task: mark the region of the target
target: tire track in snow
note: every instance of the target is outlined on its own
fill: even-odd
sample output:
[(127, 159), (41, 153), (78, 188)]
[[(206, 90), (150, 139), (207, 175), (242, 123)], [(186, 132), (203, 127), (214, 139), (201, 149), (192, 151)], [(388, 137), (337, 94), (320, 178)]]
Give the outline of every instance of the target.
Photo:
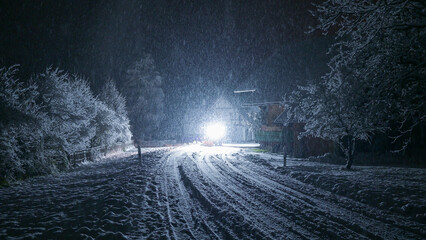
[(179, 150), (176, 150), (167, 157), (161, 176), (161, 180), (162, 190), (165, 195), (165, 204), (167, 208), (169, 225), (172, 231), (170, 236), (174, 239), (210, 239), (212, 238), (221, 239), (215, 230), (216, 226), (211, 226), (211, 223), (208, 223), (206, 219), (208, 215), (202, 211), (198, 203), (198, 199), (190, 197), (194, 195), (186, 189), (184, 181), (185, 176), (182, 176), (180, 168), (182, 162), (186, 157), (186, 153)]
[[(325, 198), (312, 197), (310, 193), (301, 191), (295, 188), (295, 186), (304, 184), (297, 183), (292, 179), (289, 178), (279, 182), (272, 180), (267, 176), (265, 177), (261, 175), (259, 169), (263, 169), (257, 166), (256, 170), (252, 170), (248, 166), (254, 166), (242, 163), (236, 164), (234, 158), (226, 157), (222, 157), (218, 158), (218, 163), (222, 160), (224, 161), (222, 165), (230, 168), (229, 172), (234, 172), (243, 177), (247, 178), (263, 187), (276, 191), (281, 195), (285, 195), (291, 197), (295, 197), (294, 200), (309, 207), (314, 207), (319, 210), (312, 212), (319, 216), (328, 219), (326, 222), (328, 225), (331, 221), (347, 229), (355, 232), (371, 239), (396, 239), (402, 236), (406, 238), (411, 238), (416, 239), (416, 235), (411, 234), (408, 232), (400, 230), (393, 225), (370, 218), (361, 213), (356, 212), (350, 209), (322, 200)], [(321, 192), (321, 190), (310, 188), (314, 191)], [(285, 180), (290, 180), (286, 184)], [(350, 221), (346, 220), (350, 216)]]
[[(282, 229), (286, 229), (291, 232), (295, 233), (300, 237), (311, 239), (319, 238), (319, 235), (313, 235), (315, 228), (316, 230), (317, 225), (311, 221), (297, 216), (296, 210), (292, 208), (289, 210), (271, 203), (276, 201), (277, 197), (273, 194), (269, 193), (265, 194), (265, 189), (261, 189), (252, 182), (248, 181), (244, 178), (234, 174), (233, 172), (222, 168), (217, 165), (217, 159), (214, 161), (208, 161), (210, 167), (210, 171), (214, 171), (219, 176), (232, 184), (231, 191), (233, 189), (237, 191), (237, 195), (247, 196), (247, 201), (252, 202), (260, 206), (260, 214), (263, 213), (266, 215), (261, 217), (274, 220), (266, 224), (265, 228), (272, 227), (273, 230)], [(338, 236), (332, 232), (326, 232), (322, 231), (320, 236), (329, 235), (332, 239)], [(259, 196), (258, 192), (264, 193)], [(251, 209), (254, 207), (249, 205)], [(296, 239), (296, 236), (291, 237)], [(208, 158), (215, 158), (211, 156)]]
[[(241, 239), (237, 235), (227, 228), (227, 225), (234, 225), (232, 224), (226, 224), (230, 222), (223, 221), (220, 216), (224, 214), (216, 205), (207, 198), (205, 194), (200, 191), (198, 187), (195, 186), (194, 182), (190, 180), (190, 179), (184, 171), (182, 166), (180, 166), (179, 169), (183, 182), (185, 186), (191, 194), (190, 195), (194, 200), (198, 202), (201, 207), (201, 211), (199, 212), (204, 212), (207, 217), (203, 219), (203, 223), (205, 223), (206, 228), (211, 230), (211, 231), (217, 239)], [(216, 230), (214, 232), (213, 228)]]
[[(174, 209), (176, 216), (173, 216), (176, 222), (182, 221), (184, 226), (180, 232), (184, 234), (186, 239), (198, 239), (194, 233), (193, 229), (192, 220), (191, 216), (188, 216), (188, 212), (190, 211), (191, 207), (188, 202), (188, 198), (185, 193), (181, 189), (181, 185), (180, 180), (177, 173), (177, 163), (179, 159), (180, 155), (175, 153), (167, 157), (167, 163), (164, 172), (163, 180), (165, 185), (166, 185), (164, 189), (168, 200), (167, 204), (168, 206), (169, 217), (172, 218), (172, 214), (170, 212), (170, 200), (169, 193), (177, 199), (172, 199), (172, 201), (176, 201), (176, 209)], [(175, 237), (177, 237), (175, 232)]]
[[(142, 177), (140, 181), (144, 181), (145, 186), (142, 193), (137, 193), (140, 197), (139, 206), (135, 206), (142, 215), (137, 218), (138, 226), (134, 231), (129, 234), (132, 238), (139, 239), (142, 237), (144, 239), (156, 239), (160, 236), (170, 239), (169, 234), (165, 220), (166, 207), (162, 203), (163, 195), (162, 197), (158, 176), (164, 168), (166, 158), (171, 152), (162, 151), (160, 152), (156, 151), (154, 152), (150, 152), (142, 155), (143, 161), (139, 162), (141, 171), (138, 173)], [(135, 181), (134, 177), (129, 176), (129, 181)]]
[(373, 238), (394, 239), (398, 238), (415, 239), (424, 239), (424, 225), (414, 223), (408, 218), (385, 212), (348, 198), (342, 197), (299, 181), (265, 164), (258, 164), (243, 152), (218, 148), (182, 147), (169, 150), (147, 150), (143, 155), (142, 166), (135, 155), (90, 164), (56, 176), (46, 176), (27, 180), (8, 188), (0, 189), (0, 238), (23, 239), (33, 238), (40, 239), (92, 239), (96, 238), (111, 239), (302, 239), (334, 239), (339, 238), (354, 239)]
[[(228, 212), (242, 216), (248, 224), (250, 228), (262, 234), (264, 238), (275, 239), (284, 234), (286, 237), (294, 239), (305, 239), (314, 237), (310, 233), (302, 230), (296, 231), (298, 227), (288, 222), (289, 227), (282, 223), (286, 221), (286, 216), (274, 214), (273, 210), (269, 208), (255, 199), (250, 198), (244, 188), (240, 187), (235, 181), (226, 177), (220, 173), (212, 166), (208, 163), (210, 158), (207, 154), (196, 158), (192, 157), (194, 163), (201, 172), (202, 176), (206, 176), (211, 181), (206, 188), (210, 188), (209, 190), (216, 188), (220, 189), (211, 193), (210, 198), (217, 201), (228, 204), (232, 210)], [(193, 179), (194, 182), (199, 179)]]
[(394, 235), (396, 236), (406, 235), (405, 231), (411, 234), (406, 236), (407, 237), (415, 238), (416, 235), (425, 236), (425, 232), (419, 224), (406, 218), (387, 213), (380, 209), (375, 208), (368, 205), (343, 196), (336, 197), (335, 194), (299, 181), (293, 178), (276, 171), (272, 166), (265, 168), (256, 167), (255, 164), (248, 164), (241, 168), (241, 170), (246, 169), (250, 166), (256, 170), (248, 170), (250, 175), (250, 171), (254, 171), (258, 174), (260, 174), (302, 195), (312, 196), (313, 191), (316, 198), (325, 199), (329, 199), (329, 203), (368, 218), (374, 221), (378, 221), (389, 226), (392, 229), (396, 228), (393, 232), (400, 231)]
[[(320, 232), (320, 235), (327, 235), (332, 238), (345, 236), (345, 238), (356, 239), (362, 237), (370, 239), (384, 239), (357, 226), (353, 225), (341, 217), (347, 217), (348, 215), (344, 214), (340, 208), (332, 212), (337, 212), (339, 217), (335, 217), (335, 215), (330, 214), (330, 207), (323, 204), (319, 204), (317, 200), (311, 197), (291, 188), (287, 188), (283, 185), (279, 183), (264, 177), (253, 171), (248, 171), (241, 163), (241, 169), (245, 169), (247, 172), (243, 173), (232, 165), (224, 164), (220, 166), (226, 166), (231, 169), (227, 171), (237, 174), (241, 177), (247, 179), (260, 189), (267, 189), (271, 191), (265, 191), (263, 192), (270, 195), (272, 190), (275, 194), (272, 195), (281, 201), (278, 202), (282, 202), (289, 199), (282, 198), (284, 197), (292, 199), (290, 206), (285, 204), (276, 205), (277, 210), (283, 210), (291, 206), (290, 210), (293, 214), (297, 212), (302, 213), (307, 225), (316, 226), (308, 223), (314, 222), (320, 226), (315, 229)], [(312, 211), (306, 211), (306, 209), (310, 209)]]
[[(181, 159), (187, 160), (181, 162), (178, 168), (181, 179), (184, 187), (191, 198), (193, 205), (197, 207), (195, 213), (202, 218), (201, 226), (206, 232), (211, 233), (210, 236), (217, 239), (242, 239), (228, 229), (229, 221), (222, 221), (222, 219), (217, 217), (223, 215), (224, 211), (219, 208), (212, 202), (210, 200), (203, 191), (200, 191), (200, 188), (195, 185), (199, 185), (198, 182), (203, 182), (203, 179), (198, 179), (194, 182), (190, 176), (193, 176), (193, 172), (197, 169), (192, 169), (186, 173), (185, 173), (183, 165), (187, 165), (190, 156), (185, 152)], [(202, 237), (206, 239), (206, 236)]]

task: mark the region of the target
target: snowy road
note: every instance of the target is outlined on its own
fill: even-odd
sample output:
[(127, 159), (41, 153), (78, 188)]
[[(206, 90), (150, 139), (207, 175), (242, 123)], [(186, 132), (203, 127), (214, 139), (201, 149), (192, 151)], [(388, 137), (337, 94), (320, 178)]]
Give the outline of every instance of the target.
[[(321, 178), (326, 183), (326, 175), (316, 178), (315, 183), (309, 180), (321, 172), (319, 168), (301, 171), (291, 160), (287, 169), (276, 168), (280, 156), (254, 153), (244, 149), (227, 147), (204, 147), (195, 145), (169, 149), (145, 150), (143, 165), (139, 164), (134, 153), (101, 162), (88, 164), (72, 171), (55, 176), (38, 177), (7, 188), (0, 189), (0, 239), (38, 238), (43, 239), (422, 239), (426, 238), (424, 212), (418, 213), (416, 218), (407, 213), (389, 210), (382, 205), (405, 200), (395, 195), (379, 207), (359, 200), (348, 192), (318, 187)], [(417, 198), (413, 204), (417, 210), (424, 211), (425, 170), (409, 171), (410, 179), (404, 179), (406, 185)], [(352, 176), (338, 176), (337, 182), (342, 184)], [(361, 181), (357, 186), (363, 186)]]

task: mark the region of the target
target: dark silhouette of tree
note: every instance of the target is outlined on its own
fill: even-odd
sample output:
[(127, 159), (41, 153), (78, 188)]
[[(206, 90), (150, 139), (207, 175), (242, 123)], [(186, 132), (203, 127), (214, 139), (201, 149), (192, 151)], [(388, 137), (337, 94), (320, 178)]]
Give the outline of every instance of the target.
[(125, 94), (127, 101), (127, 107), (129, 115), (131, 131), (133, 136), (134, 143), (138, 149), (139, 157), (141, 160), (141, 145), (143, 141), (151, 140), (155, 137), (161, 122), (164, 117), (163, 108), (164, 110), (164, 94), (162, 88), (162, 79), (159, 73), (156, 69), (154, 61), (150, 54), (146, 54), (141, 60), (137, 61), (126, 70), (126, 80), (123, 85), (123, 93)]

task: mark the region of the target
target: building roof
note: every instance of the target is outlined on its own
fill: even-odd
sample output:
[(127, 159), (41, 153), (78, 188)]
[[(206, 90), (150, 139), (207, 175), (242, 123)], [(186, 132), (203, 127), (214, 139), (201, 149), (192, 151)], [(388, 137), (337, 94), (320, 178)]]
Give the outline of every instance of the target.
[(285, 121), (285, 120), (287, 117), (286, 111), (284, 110), (283, 112), (278, 115), (278, 116), (274, 121), (274, 123), (284, 125)]

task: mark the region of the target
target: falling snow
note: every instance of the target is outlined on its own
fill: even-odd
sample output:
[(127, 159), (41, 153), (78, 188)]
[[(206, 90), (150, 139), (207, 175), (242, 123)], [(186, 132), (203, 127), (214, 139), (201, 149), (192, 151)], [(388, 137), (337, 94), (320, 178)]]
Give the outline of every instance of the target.
[(268, 0), (228, 0), (206, 1), (172, 0), (102, 0), (44, 1), (23, 0), (0, 2), (0, 239), (426, 239), (426, 147), (426, 79), (425, 3), (421, 0)]

